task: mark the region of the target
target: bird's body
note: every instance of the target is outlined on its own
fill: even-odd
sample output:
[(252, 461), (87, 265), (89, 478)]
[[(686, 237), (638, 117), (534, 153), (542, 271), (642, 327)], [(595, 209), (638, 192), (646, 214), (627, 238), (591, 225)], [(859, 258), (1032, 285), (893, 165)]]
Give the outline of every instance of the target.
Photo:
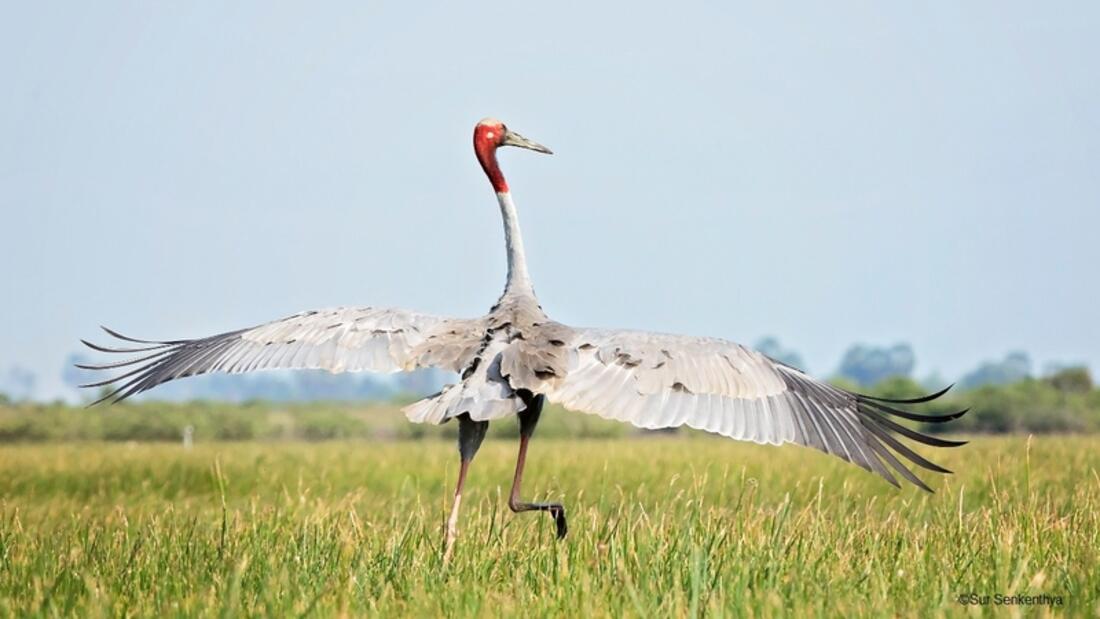
[(557, 520), (559, 537), (566, 533), (562, 505), (523, 503), (518, 497), (527, 445), (546, 401), (646, 428), (688, 426), (732, 438), (776, 445), (794, 443), (819, 449), (876, 473), (897, 486), (894, 473), (929, 490), (896, 456), (930, 470), (947, 473), (899, 441), (899, 435), (931, 446), (954, 446), (960, 443), (926, 435), (893, 421), (892, 417), (929, 422), (943, 422), (962, 415), (927, 416), (898, 406), (928, 402), (943, 392), (910, 400), (889, 400), (856, 394), (824, 383), (753, 350), (725, 340), (634, 331), (573, 328), (551, 320), (539, 304), (528, 272), (515, 203), (495, 157), (499, 146), (517, 146), (549, 154), (549, 150), (509, 130), (501, 122), (486, 118), (475, 127), (474, 150), (494, 189), (503, 218), (508, 264), (506, 289), (486, 316), (470, 319), (440, 317), (400, 309), (346, 308), (305, 312), (256, 327), (193, 340), (145, 341), (107, 332), (129, 344), (119, 349), (87, 344), (100, 351), (138, 355), (118, 363), (82, 367), (99, 370), (123, 369), (123, 374), (88, 386), (116, 386), (105, 399), (120, 400), (176, 378), (211, 372), (243, 372), (273, 368), (389, 372), (436, 366), (459, 373), (460, 381), (404, 409), (410, 421), (429, 423), (459, 422), (462, 465), (448, 532), (449, 556), (465, 475), (490, 421), (514, 415), (520, 417), (521, 443), (510, 505), (514, 511), (549, 510)]

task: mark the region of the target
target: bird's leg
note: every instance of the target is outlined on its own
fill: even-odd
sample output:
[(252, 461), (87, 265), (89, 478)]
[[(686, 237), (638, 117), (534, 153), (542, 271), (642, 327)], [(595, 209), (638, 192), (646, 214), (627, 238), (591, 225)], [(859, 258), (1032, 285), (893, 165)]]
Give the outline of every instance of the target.
[(458, 480), (455, 491), (452, 506), (449, 517), (446, 524), (445, 541), (445, 548), (443, 558), (445, 564), (448, 563), (452, 554), (455, 540), (457, 536), (457, 527), (458, 515), (462, 497), (462, 492), (470, 460), (463, 459), (461, 462)]
[(521, 501), (519, 497), (528, 444), (540, 416), (544, 400), (542, 395), (525, 398), (527, 408), (519, 413), (520, 427), (520, 442), (515, 473), (508, 503), (510, 509), (516, 513), (528, 511), (547, 511), (554, 517), (556, 526), (557, 538), (561, 539), (565, 537), (568, 531), (565, 510), (561, 503), (534, 503)]
[(457, 528), (458, 514), (462, 498), (462, 493), (470, 463), (478, 450), (485, 436), (488, 426), (488, 421), (474, 421), (470, 419), (469, 415), (464, 413), (458, 417), (459, 423), (459, 435), (458, 444), (461, 461), (460, 468), (451, 511), (446, 525), (443, 558), (444, 564), (449, 563), (457, 535)]

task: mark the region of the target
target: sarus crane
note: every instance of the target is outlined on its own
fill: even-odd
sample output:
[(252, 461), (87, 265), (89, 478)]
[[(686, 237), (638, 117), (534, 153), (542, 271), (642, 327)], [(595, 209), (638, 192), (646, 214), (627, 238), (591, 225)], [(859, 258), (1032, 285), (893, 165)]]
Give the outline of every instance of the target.
[(452, 505), (445, 529), (444, 558), (449, 557), (457, 534), (457, 519), (468, 470), (491, 421), (517, 415), (519, 424), (518, 455), (508, 503), (513, 512), (546, 511), (553, 516), (559, 539), (567, 535), (566, 509), (559, 503), (526, 502), (519, 497), (528, 447), (546, 402), (651, 429), (685, 426), (740, 440), (773, 445), (791, 443), (814, 448), (859, 466), (900, 487), (894, 473), (925, 490), (932, 490), (898, 458), (935, 472), (950, 473), (901, 442), (899, 436), (930, 446), (950, 447), (964, 444), (917, 431), (892, 419), (945, 423), (967, 412), (931, 416), (911, 411), (911, 405), (930, 402), (948, 390), (913, 399), (886, 399), (852, 392), (812, 378), (802, 371), (739, 344), (715, 338), (672, 335), (640, 331), (574, 328), (550, 319), (537, 300), (527, 264), (515, 203), (497, 159), (498, 149), (511, 146), (551, 155), (551, 150), (515, 132), (495, 118), (478, 121), (473, 134), (474, 151), (494, 191), (503, 219), (508, 276), (502, 295), (485, 316), (470, 319), (436, 316), (402, 309), (347, 307), (302, 312), (273, 322), (201, 338), (158, 341), (137, 339), (103, 328), (123, 343), (110, 347), (83, 342), (99, 352), (137, 355), (115, 363), (78, 366), (90, 370), (122, 370), (120, 375), (84, 386), (112, 388), (100, 401), (117, 402), (171, 380), (213, 372), (237, 373), (268, 369), (319, 369), (331, 372), (391, 372), (433, 367), (456, 372), (461, 380), (403, 409), (411, 422), (440, 424), (457, 419), (460, 466)]

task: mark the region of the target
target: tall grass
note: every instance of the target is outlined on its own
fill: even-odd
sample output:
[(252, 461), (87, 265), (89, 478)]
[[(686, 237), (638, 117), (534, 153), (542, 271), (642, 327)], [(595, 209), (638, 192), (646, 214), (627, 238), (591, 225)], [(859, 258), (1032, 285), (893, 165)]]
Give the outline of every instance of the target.
[(564, 500), (570, 515), (571, 535), (559, 543), (545, 514), (510, 514), (504, 505), (516, 447), (510, 441), (489, 440), (474, 462), (461, 516), (459, 544), (449, 566), (440, 561), (440, 535), (458, 465), (454, 446), (443, 442), (215, 443), (195, 446), (95, 443), (9, 446), (0, 451), (0, 613), (7, 615), (118, 615), (703, 616), (941, 616), (1009, 609), (960, 605), (960, 594), (1047, 594), (1061, 596), (1064, 606), (1015, 607), (1028, 614), (1100, 612), (1100, 438), (1078, 437), (982, 438), (961, 449), (934, 454), (958, 475), (936, 479), (937, 494), (895, 489), (853, 467), (804, 449), (761, 447), (694, 435), (575, 442), (535, 437), (526, 480), (526, 495)]

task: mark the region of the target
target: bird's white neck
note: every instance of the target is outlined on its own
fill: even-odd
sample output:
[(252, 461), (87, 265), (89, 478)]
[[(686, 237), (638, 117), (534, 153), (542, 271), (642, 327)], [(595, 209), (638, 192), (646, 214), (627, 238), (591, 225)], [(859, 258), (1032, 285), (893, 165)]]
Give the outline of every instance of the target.
[(507, 255), (508, 272), (505, 293), (524, 293), (533, 294), (533, 288), (527, 268), (524, 247), (518, 219), (518, 215), (513, 201), (510, 192), (505, 191), (496, 193), (501, 210), (504, 227)]

